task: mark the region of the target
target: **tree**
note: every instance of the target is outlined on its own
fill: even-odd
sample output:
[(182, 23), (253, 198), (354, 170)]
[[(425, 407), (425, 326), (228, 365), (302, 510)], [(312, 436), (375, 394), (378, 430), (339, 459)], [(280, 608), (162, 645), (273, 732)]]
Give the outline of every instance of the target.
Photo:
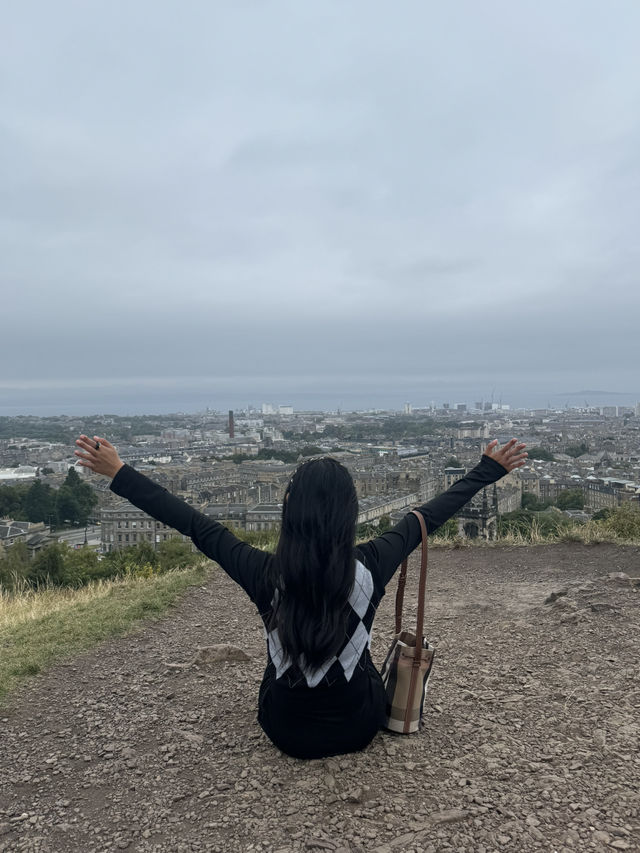
[(555, 461), (555, 458), (551, 452), (544, 448), (539, 446), (535, 446), (528, 449), (528, 457), (531, 459), (536, 459), (544, 461)]
[(97, 503), (97, 498), (91, 486), (80, 478), (74, 468), (70, 468), (63, 484), (58, 491), (56, 499), (56, 513), (59, 524), (69, 523), (73, 526), (82, 526), (86, 525), (93, 508)]
[(0, 487), (0, 517), (13, 518), (19, 520), (26, 520), (24, 509), (24, 501), (28, 488), (23, 484), (7, 485)]
[(392, 525), (390, 516), (385, 514), (386, 515), (381, 516), (378, 522), (378, 532), (383, 533), (391, 529)]
[(455, 456), (450, 456), (445, 463), (445, 468), (453, 467), (454, 468), (459, 468), (463, 467)]
[(58, 525), (83, 526), (86, 522), (86, 516), (82, 515), (81, 508), (72, 491), (68, 486), (62, 485), (58, 491), (56, 497), (56, 516)]
[(553, 501), (549, 499), (541, 500), (534, 494), (529, 492), (523, 492), (521, 500), (521, 508), (523, 509), (535, 511), (541, 511), (547, 508), (553, 504)]
[(589, 452), (589, 445), (584, 442), (578, 444), (572, 444), (567, 446), (565, 450), (566, 454), (573, 457), (573, 458), (577, 458)]
[(320, 447), (316, 445), (310, 444), (302, 447), (300, 451), (300, 455), (304, 457), (321, 455), (324, 451)]
[(27, 516), (27, 520), (31, 522), (40, 522), (47, 521), (51, 515), (55, 513), (56, 496), (54, 491), (48, 484), (44, 484), (41, 480), (36, 479), (26, 494), (24, 502), (24, 508)]
[(560, 510), (572, 509), (583, 510), (585, 501), (584, 495), (581, 489), (568, 489), (560, 492), (556, 500), (556, 505)]

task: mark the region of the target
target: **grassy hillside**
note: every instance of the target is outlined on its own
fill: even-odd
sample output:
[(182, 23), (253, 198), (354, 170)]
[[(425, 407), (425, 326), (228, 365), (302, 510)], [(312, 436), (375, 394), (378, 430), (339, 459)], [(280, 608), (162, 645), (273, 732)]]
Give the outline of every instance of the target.
[(207, 566), (204, 562), (195, 567), (147, 577), (134, 577), (112, 580), (101, 580), (78, 589), (51, 586), (35, 589), (25, 586), (22, 590), (4, 591), (0, 588), (0, 701), (25, 678), (39, 672), (52, 662), (69, 657), (112, 636), (126, 633), (142, 621), (161, 616), (188, 587), (202, 582), (206, 578)]

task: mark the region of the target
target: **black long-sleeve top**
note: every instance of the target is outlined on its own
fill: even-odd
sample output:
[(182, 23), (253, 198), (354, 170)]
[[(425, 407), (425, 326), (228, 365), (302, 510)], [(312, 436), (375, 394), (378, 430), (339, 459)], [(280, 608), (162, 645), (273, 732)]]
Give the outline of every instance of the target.
[[(267, 564), (273, 556), (242, 541), (223, 525), (200, 512), (139, 472), (125, 464), (114, 477), (110, 486), (111, 490), (161, 522), (190, 537), (198, 549), (209, 558), (217, 562), (228, 575), (242, 587), (252, 600), (260, 607), (259, 594)], [(421, 534), (418, 519), (409, 512), (395, 527), (380, 536), (355, 548), (356, 558), (361, 559), (374, 577), (375, 586), (382, 592), (402, 560), (420, 544)], [(506, 469), (487, 455), (483, 455), (479, 464), (446, 491), (428, 502), (415, 508), (424, 516), (428, 533), (432, 533), (450, 518), (482, 488), (495, 482), (507, 473)]]
[[(264, 581), (273, 555), (243, 542), (223, 525), (195, 509), (128, 465), (124, 465), (115, 476), (109, 488), (158, 520), (189, 536), (200, 551), (219, 564), (226, 573), (244, 589), (264, 617), (272, 605), (274, 590), (266, 587)], [(421, 540), (420, 524), (412, 513), (408, 513), (397, 525), (377, 538), (355, 547), (356, 569), (356, 586), (360, 588), (358, 609), (363, 610), (365, 602), (370, 612), (364, 621), (368, 640), (374, 614), (387, 584), (404, 558), (418, 546)], [(444, 493), (417, 508), (424, 517), (428, 533), (432, 533), (475, 495), (482, 488), (498, 480), (507, 473), (505, 468), (487, 455), (483, 455), (479, 464)], [(277, 638), (269, 636), (271, 660), (278, 656)], [(280, 675), (286, 670), (277, 666)], [(357, 590), (351, 597), (357, 598)], [(360, 622), (365, 615), (360, 613)]]
[[(375, 614), (387, 584), (402, 561), (421, 543), (419, 520), (410, 512), (393, 528), (375, 539), (355, 547), (355, 579), (348, 603), (350, 607), (343, 646), (317, 670), (307, 670), (303, 660), (289, 661), (284, 654), (277, 631), (270, 627), (276, 591), (269, 580), (269, 568), (273, 555), (255, 548), (240, 540), (224, 526), (198, 511), (126, 464), (118, 471), (111, 484), (111, 489), (156, 519), (189, 536), (200, 551), (219, 564), (226, 573), (242, 587), (256, 605), (264, 622), (267, 645), (267, 665), (260, 690), (258, 719), (265, 732), (280, 749), (299, 758), (314, 758), (347, 752), (364, 747), (384, 723), (385, 689), (370, 656), (371, 632)], [(507, 474), (505, 468), (484, 454), (479, 464), (443, 494), (416, 508), (423, 514), (429, 534), (433, 532), (483, 488)]]

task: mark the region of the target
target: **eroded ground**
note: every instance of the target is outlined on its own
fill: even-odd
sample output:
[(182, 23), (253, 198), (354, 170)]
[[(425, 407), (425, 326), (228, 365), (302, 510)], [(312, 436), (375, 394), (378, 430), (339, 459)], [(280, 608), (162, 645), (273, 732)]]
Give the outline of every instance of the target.
[[(255, 721), (256, 700), (265, 656), (259, 619), (241, 591), (217, 570), (203, 588), (194, 589), (167, 618), (127, 638), (108, 643), (30, 682), (0, 713), (0, 851), (34, 851), (176, 853), (180, 851), (373, 851), (377, 853), (519, 851), (640, 850), (640, 681), (638, 674), (640, 591), (626, 578), (608, 578), (609, 572), (640, 576), (640, 547), (557, 545), (531, 548), (433, 549), (430, 572), (429, 634), (438, 649), (423, 732), (409, 737), (380, 734), (366, 752), (307, 763), (285, 757), (268, 742)], [(197, 647), (230, 641), (245, 648), (252, 660), (171, 667), (192, 660)], [(393, 594), (384, 599), (375, 624), (374, 659), (380, 664), (391, 637)], [(551, 593), (560, 593), (553, 603), (544, 603)]]

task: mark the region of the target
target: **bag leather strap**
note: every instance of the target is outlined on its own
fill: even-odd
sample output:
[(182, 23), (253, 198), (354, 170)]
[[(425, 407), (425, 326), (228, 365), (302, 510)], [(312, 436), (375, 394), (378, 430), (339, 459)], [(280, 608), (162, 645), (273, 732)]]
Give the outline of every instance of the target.
[[(427, 544), (427, 530), (423, 515), (418, 510), (411, 510), (420, 522), (422, 543), (418, 601), (418, 606), (416, 631), (417, 649), (419, 642), (421, 647), (424, 634), (424, 618), (426, 598), (427, 564), (428, 559)], [(402, 629), (402, 619), (404, 596), (404, 592), (406, 584), (408, 557), (402, 561), (396, 594), (395, 613), (395, 633), (399, 634)]]
[[(418, 686), (424, 636), (424, 617), (426, 600), (427, 560), (427, 533), (425, 519), (419, 511), (411, 510), (418, 519), (420, 524), (422, 545), (421, 550), (421, 560), (416, 627), (416, 639), (408, 693), (408, 698), (403, 727), (404, 734), (410, 732), (410, 727), (414, 696)], [(404, 592), (406, 581), (408, 557), (402, 562), (396, 597), (396, 634), (400, 633), (401, 629)]]

